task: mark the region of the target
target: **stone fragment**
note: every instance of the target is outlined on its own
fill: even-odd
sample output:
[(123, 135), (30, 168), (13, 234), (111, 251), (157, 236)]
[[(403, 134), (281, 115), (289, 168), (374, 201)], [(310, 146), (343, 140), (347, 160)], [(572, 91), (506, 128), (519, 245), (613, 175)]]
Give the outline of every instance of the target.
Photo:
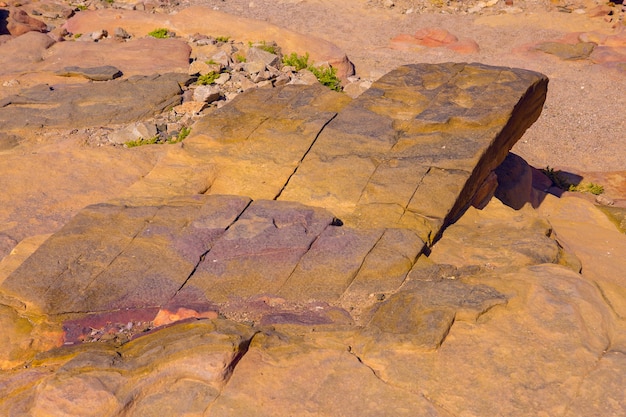
[[(441, 240), (435, 244), (429, 257), (433, 262), (452, 265), (459, 267), (474, 265), (486, 270), (501, 269), (518, 269), (524, 266), (546, 263), (558, 263), (563, 258), (562, 251), (552, 235), (551, 225), (539, 216), (528, 206), (516, 211), (504, 205), (497, 199), (493, 199), (483, 210), (471, 208), (453, 225), (447, 228)], [(580, 270), (579, 262), (571, 265), (574, 270)]]
[(108, 66), (93, 67), (83, 68), (74, 66), (66, 67), (62, 70), (56, 72), (57, 75), (69, 77), (76, 76), (83, 77), (95, 81), (108, 81), (122, 76), (122, 72), (115, 67), (110, 65)]
[(116, 144), (121, 144), (142, 139), (149, 140), (157, 135), (157, 129), (154, 123), (139, 122), (131, 124), (123, 129), (114, 131), (108, 135), (109, 141)]
[(458, 38), (446, 30), (441, 28), (424, 28), (417, 31), (413, 36), (419, 44), (432, 47), (443, 46), (451, 44), (458, 41)]
[(13, 36), (17, 37), (31, 31), (44, 32), (47, 30), (47, 25), (43, 22), (28, 15), (26, 11), (21, 8), (14, 7), (10, 7), (5, 27), (7, 32)]
[(280, 63), (280, 59), (277, 55), (259, 48), (257, 47), (253, 47), (248, 50), (246, 57), (246, 63), (254, 63), (258, 62), (264, 64), (264, 66), (276, 66)]
[(535, 46), (535, 49), (558, 57), (565, 60), (576, 60), (587, 59), (594, 49), (596, 45), (590, 42), (581, 42), (574, 44), (569, 44), (558, 42), (545, 42)]
[(115, 38), (121, 40), (131, 39), (131, 36), (124, 28), (120, 27), (116, 27), (113, 33)]
[(194, 89), (193, 97), (194, 101), (200, 102), (211, 103), (219, 99), (221, 94), (221, 91), (219, 87), (215, 85), (201, 85)]
[(220, 72), (223, 67), (219, 64), (209, 64), (205, 61), (195, 60), (190, 64), (188, 72), (191, 75), (195, 75), (197, 74), (204, 75), (208, 74), (212, 72)]
[(441, 346), (455, 321), (464, 320), (472, 322), (487, 311), (497, 305), (504, 305), (508, 302), (505, 295), (486, 285), (469, 285), (454, 279), (440, 279), (433, 281), (422, 281), (414, 278), (408, 286), (378, 305), (366, 330), (363, 335), (362, 346), (357, 341), (357, 349), (359, 353), (393, 350), (411, 351), (416, 350), (435, 350)]
[(56, 42), (53, 39), (45, 34), (34, 31), (30, 31), (21, 36), (13, 38), (6, 42), (0, 44), (0, 53), (3, 56), (10, 56), (11, 60), (4, 60), (2, 67), (0, 69), (0, 73), (5, 74), (9, 74), (23, 71), (24, 68), (41, 61), (46, 50)]

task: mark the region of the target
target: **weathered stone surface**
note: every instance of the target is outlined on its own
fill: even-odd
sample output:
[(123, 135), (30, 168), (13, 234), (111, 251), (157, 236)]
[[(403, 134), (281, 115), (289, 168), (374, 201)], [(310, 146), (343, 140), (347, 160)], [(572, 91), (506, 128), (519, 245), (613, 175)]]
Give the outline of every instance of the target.
[(0, 44), (0, 53), (5, 57), (11, 58), (3, 60), (3, 64), (0, 70), (0, 74), (5, 74), (23, 71), (24, 67), (29, 67), (42, 60), (45, 50), (56, 42), (45, 34), (38, 32), (30, 32)]
[(132, 77), (127, 79), (117, 79), (107, 83), (73, 84), (55, 86), (41, 85), (29, 89), (0, 101), (0, 116), (5, 122), (1, 128), (7, 130), (28, 127), (32, 128), (43, 127), (67, 127), (72, 128), (102, 124), (130, 122), (137, 121), (159, 113), (165, 109), (181, 103), (181, 84), (186, 82), (188, 75), (171, 73), (171, 74)]
[[(379, 81), (364, 98), (350, 99), (317, 86), (252, 90), (196, 123), (186, 141), (153, 153), (160, 158), (151, 172), (113, 200), (84, 209), (23, 261), (39, 242), (23, 242), (0, 266), (0, 335), (9, 346), (0, 355), (0, 414), (51, 415), (325, 415), (371, 416), (618, 415), (623, 411), (624, 336), (622, 271), (612, 256), (623, 251), (624, 236), (588, 202), (576, 204), (546, 196), (536, 213), (528, 203), (516, 211), (494, 199), (481, 211), (466, 206), (540, 109), (546, 79), (533, 73), (475, 65), (406, 66)], [(425, 231), (442, 236), (436, 242), (423, 239)], [(617, 268), (596, 265), (595, 259), (605, 259)], [(580, 229), (569, 223), (574, 218), (585, 221)], [(5, 182), (11, 194), (20, 187)]]
[(509, 149), (538, 116), (545, 98), (547, 79), (536, 73), (478, 65), (457, 64), (415, 65), (402, 67), (386, 75), (344, 109), (322, 132), (279, 197), (328, 208), (348, 224), (398, 226), (414, 228), (424, 241), (432, 242), (443, 226), (456, 219), (469, 204), (474, 194), (490, 173), (506, 156), (504, 150)]
[[(499, 293), (507, 295), (507, 303), (498, 305), (473, 320), (455, 320), (442, 345), (434, 352), (421, 352), (401, 347), (361, 353), (357, 346), (354, 350), (364, 364), (372, 368), (382, 381), (412, 392), (418, 392), (453, 415), (473, 415), (482, 416), (503, 414), (524, 416), (564, 414), (568, 410), (573, 415), (585, 415), (568, 407), (578, 395), (579, 386), (590, 387), (586, 398), (594, 399), (594, 388), (602, 379), (602, 370), (595, 374), (596, 369), (606, 369), (604, 357), (621, 357), (620, 349), (611, 344), (613, 317), (597, 288), (569, 269), (553, 265), (539, 265), (508, 274), (464, 278), (463, 282), (488, 286)], [(619, 378), (608, 382), (606, 387), (612, 398), (620, 398), (624, 390), (616, 386), (621, 382)], [(600, 403), (588, 404), (589, 410), (601, 410), (607, 406)], [(498, 401), (483, 401), (485, 393)], [(601, 411), (594, 411), (589, 415), (602, 415)]]
[(274, 89), (253, 89), (240, 96), (229, 105), (215, 111), (198, 121), (194, 126), (190, 135), (184, 142), (184, 148), (173, 148), (168, 154), (143, 181), (129, 189), (129, 196), (149, 196), (157, 194), (183, 195), (193, 193), (246, 195), (254, 199), (274, 199), (280, 192), (286, 182), (322, 129), (350, 99), (317, 84), (307, 87), (286, 86)]
[(91, 67), (81, 67), (71, 66), (63, 68), (63, 70), (57, 71), (57, 75), (64, 76), (77, 76), (96, 81), (105, 81), (114, 79), (122, 76), (121, 71), (115, 67), (110, 65), (105, 66)]
[[(330, 92), (317, 97), (320, 86), (299, 89), (291, 86), (240, 96), (231, 106), (218, 110), (197, 123), (182, 152), (172, 151), (171, 162), (166, 158), (153, 176), (172, 178), (167, 165), (179, 166), (179, 158), (198, 159), (185, 171), (192, 171), (198, 163), (213, 167), (207, 188), (210, 194), (233, 193), (258, 198), (292, 201), (327, 208), (350, 226), (413, 229), (423, 241), (433, 242), (442, 228), (458, 218), (490, 174), (505, 158), (510, 148), (539, 115), (545, 97), (547, 80), (537, 73), (479, 65), (457, 64), (404, 66), (377, 81), (370, 90), (348, 104), (349, 98), (338, 99)], [(327, 112), (300, 113), (310, 104)], [(260, 109), (255, 105), (259, 100), (271, 103)], [(193, 190), (177, 187), (177, 192), (185, 193)], [(146, 186), (154, 179), (148, 176)]]
[(96, 205), (84, 210), (44, 244), (41, 248), (5, 280), (2, 286), (7, 292), (21, 299), (27, 300), (33, 310), (51, 314), (75, 312), (102, 312), (117, 309), (141, 309), (165, 306), (181, 290), (205, 253), (241, 213), (250, 201), (244, 197), (216, 197), (208, 198), (199, 196), (172, 200), (164, 204), (137, 206)]
[(593, 51), (596, 44), (589, 42), (580, 42), (575, 44), (571, 44), (556, 42), (546, 42), (536, 46), (535, 48), (540, 51), (554, 55), (562, 59), (569, 60), (579, 60), (588, 58)]
[(62, 71), (68, 66), (91, 67), (98, 67), (104, 64), (116, 67), (127, 76), (173, 73), (187, 73), (191, 49), (185, 41), (178, 39), (158, 39), (150, 37), (120, 43), (110, 38), (96, 42), (58, 42), (47, 50), (43, 56), (44, 62), (38, 67), (42, 70), (55, 72)]
[(155, 415), (164, 413), (174, 415), (200, 415), (219, 395), (230, 376), (235, 365), (246, 351), (254, 332), (248, 327), (224, 320), (204, 321), (180, 324), (146, 336), (116, 349), (103, 344), (87, 344), (77, 349), (64, 349), (48, 358), (40, 358), (34, 364), (34, 370), (21, 373), (9, 372), (0, 375), (3, 395), (0, 401), (0, 412), (6, 416), (19, 411), (28, 415), (79, 416)]
[[(441, 264), (448, 264), (460, 267), (472, 265), (485, 269), (518, 269), (524, 266), (546, 263), (568, 262), (568, 259), (554, 238), (551, 224), (528, 206), (516, 211), (504, 205), (494, 198), (483, 210), (470, 208), (459, 221), (447, 228), (442, 239), (435, 244), (429, 257), (434, 262)], [(579, 263), (570, 258), (572, 268), (578, 271), (580, 267)]]
[[(210, 416), (254, 415), (265, 416), (283, 415), (350, 416), (425, 416), (452, 417), (446, 411), (417, 393), (408, 392), (384, 381), (352, 353), (345, 343), (352, 334), (345, 332), (328, 332), (318, 336), (314, 333), (296, 334), (279, 331), (255, 336), (247, 353), (237, 365), (237, 369), (218, 399), (210, 408)], [(263, 383), (256, 382), (256, 375), (263, 375)]]

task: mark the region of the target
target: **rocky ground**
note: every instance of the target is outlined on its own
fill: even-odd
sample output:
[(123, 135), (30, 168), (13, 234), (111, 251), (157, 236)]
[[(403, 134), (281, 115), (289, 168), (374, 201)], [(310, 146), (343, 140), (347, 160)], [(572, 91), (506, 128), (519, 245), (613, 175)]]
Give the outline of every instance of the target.
[[(592, 2), (474, 1), (189, 0), (140, 2), (0, 2), (0, 298), (0, 336), (6, 348), (0, 357), (0, 415), (249, 415), (618, 416), (624, 414), (626, 271), (626, 154), (624, 147), (626, 37), (624, 5)], [(455, 64), (398, 67), (408, 63), (479, 62), (499, 67)], [(281, 58), (309, 53), (307, 66)], [(341, 83), (341, 93), (332, 91), (331, 67)], [(549, 86), (539, 73), (502, 69), (504, 65), (545, 73)], [(601, 194), (588, 193), (594, 185), (604, 187)], [(326, 73), (326, 88), (318, 82), (319, 73)]]

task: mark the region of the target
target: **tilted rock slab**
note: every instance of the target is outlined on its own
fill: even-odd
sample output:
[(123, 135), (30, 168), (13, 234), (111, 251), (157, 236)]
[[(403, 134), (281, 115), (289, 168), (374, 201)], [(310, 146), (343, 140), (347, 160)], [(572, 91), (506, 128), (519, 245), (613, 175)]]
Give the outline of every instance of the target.
[[(540, 114), (546, 93), (547, 78), (535, 72), (487, 66), (449, 63), (433, 65), (408, 65), (391, 72), (373, 84), (367, 92), (352, 101), (333, 93), (319, 93), (320, 86), (301, 87), (287, 86), (271, 90), (255, 90), (238, 97), (232, 105), (218, 110), (197, 123), (182, 150), (172, 152), (147, 180), (157, 182), (152, 188), (137, 191), (144, 196), (162, 192), (164, 185), (168, 193), (204, 192), (211, 194), (239, 194), (256, 198), (295, 201), (328, 209), (348, 225), (361, 228), (378, 227), (406, 228), (414, 231), (427, 243), (432, 243), (443, 228), (459, 217), (488, 176), (504, 159), (509, 150)], [(210, 171), (183, 188), (176, 180), (167, 188), (174, 175), (169, 166), (179, 167), (183, 162)], [(192, 167), (182, 170), (191, 174)]]

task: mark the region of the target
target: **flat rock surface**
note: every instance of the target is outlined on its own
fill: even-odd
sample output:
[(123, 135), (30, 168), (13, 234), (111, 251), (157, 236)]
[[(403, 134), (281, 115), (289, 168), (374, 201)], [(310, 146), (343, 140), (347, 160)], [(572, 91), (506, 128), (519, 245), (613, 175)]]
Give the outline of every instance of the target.
[(5, 120), (1, 128), (5, 131), (18, 130), (22, 128), (40, 128), (44, 126), (54, 128), (80, 127), (114, 123), (125, 123), (140, 120), (161, 112), (167, 108), (180, 104), (182, 91), (180, 85), (185, 83), (189, 76), (183, 74), (169, 73), (169, 74), (146, 76), (137, 76), (127, 79), (117, 79), (107, 83), (73, 84), (54, 86), (42, 84), (5, 98), (0, 101), (0, 116)]

